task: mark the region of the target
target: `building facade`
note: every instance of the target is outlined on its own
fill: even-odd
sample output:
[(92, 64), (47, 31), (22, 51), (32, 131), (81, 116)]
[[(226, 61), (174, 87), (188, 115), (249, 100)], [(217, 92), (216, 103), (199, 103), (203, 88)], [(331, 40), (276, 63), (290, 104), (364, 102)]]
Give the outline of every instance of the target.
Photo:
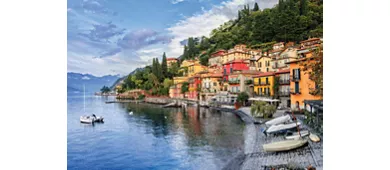
[(268, 97), (270, 98), (274, 97), (274, 81), (275, 73), (273, 72), (268, 72), (266, 73), (261, 73), (253, 77), (254, 81), (254, 92), (256, 96), (264, 97)]
[(278, 91), (278, 96), (281, 101), (280, 106), (283, 108), (289, 108), (291, 107), (290, 90), (290, 70), (288, 69), (284, 69), (286, 70), (281, 70), (277, 72), (275, 72), (275, 77), (278, 77), (279, 84)]

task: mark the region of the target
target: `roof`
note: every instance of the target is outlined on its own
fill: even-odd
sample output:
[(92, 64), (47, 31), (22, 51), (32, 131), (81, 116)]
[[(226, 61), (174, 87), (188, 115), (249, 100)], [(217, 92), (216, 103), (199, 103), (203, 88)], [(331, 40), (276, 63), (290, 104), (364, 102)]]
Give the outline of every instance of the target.
[(310, 59), (314, 59), (314, 57), (309, 57), (307, 58), (302, 58), (291, 61), (285, 62), (285, 64), (295, 63), (301, 61), (309, 60)]
[(299, 43), (303, 43), (307, 42), (320, 40), (320, 38), (310, 38), (310, 39), (302, 41)]
[(235, 72), (230, 75), (233, 75), (245, 74), (249, 74), (256, 75), (261, 74), (261, 72), (256, 70), (237, 70), (241, 72)]
[(286, 70), (281, 70), (276, 72), (275, 74), (279, 74), (290, 73), (290, 70), (288, 69), (284, 69)]
[(168, 61), (173, 60), (177, 60), (177, 58), (167, 58), (166, 60)]
[(246, 63), (245, 60), (241, 59), (237, 59), (230, 61), (223, 64), (224, 65), (234, 63)]
[(253, 77), (261, 77), (272, 76), (276, 74), (273, 72), (264, 72), (266, 73), (261, 73)]
[(272, 58), (269, 56), (263, 56), (259, 57), (256, 61), (257, 61), (264, 57), (268, 58)]

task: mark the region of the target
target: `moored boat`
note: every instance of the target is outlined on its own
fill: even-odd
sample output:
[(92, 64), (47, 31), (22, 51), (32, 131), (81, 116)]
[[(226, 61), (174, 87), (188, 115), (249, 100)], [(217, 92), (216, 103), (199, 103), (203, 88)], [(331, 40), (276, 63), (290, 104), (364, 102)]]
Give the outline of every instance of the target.
[(285, 115), (285, 116), (278, 117), (268, 121), (264, 124), (266, 124), (266, 126), (270, 126), (275, 125), (286, 123), (291, 121), (291, 117), (289, 115)]
[(273, 152), (286, 151), (294, 149), (301, 147), (307, 143), (308, 141), (303, 139), (300, 139), (296, 140), (288, 140), (276, 142), (271, 143), (267, 144), (264, 144), (263, 147), (264, 151), (269, 152)]
[(300, 138), (300, 137), (304, 137), (309, 135), (310, 134), (309, 131), (305, 130), (304, 131), (300, 131), (300, 136), (298, 132), (295, 132), (291, 135), (284, 137), (288, 140), (296, 140)]
[(82, 123), (91, 124), (95, 122), (95, 118), (90, 116), (80, 116), (80, 122)]
[(302, 124), (299, 122), (296, 123), (282, 124), (277, 125), (273, 125), (269, 127), (266, 131), (266, 133), (276, 133), (282, 131), (291, 129), (296, 127)]
[(310, 139), (314, 142), (319, 142), (320, 140), (320, 138), (315, 134), (311, 133), (309, 136)]

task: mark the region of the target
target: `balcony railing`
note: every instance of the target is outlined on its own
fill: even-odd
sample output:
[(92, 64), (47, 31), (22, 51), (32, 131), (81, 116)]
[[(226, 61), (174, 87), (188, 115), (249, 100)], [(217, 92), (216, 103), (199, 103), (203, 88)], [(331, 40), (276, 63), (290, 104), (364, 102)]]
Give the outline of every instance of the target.
[(246, 85), (253, 84), (253, 80), (245, 80), (245, 83)]
[(290, 84), (290, 79), (280, 79), (279, 82), (280, 85), (283, 85)]
[(293, 82), (299, 82), (300, 78), (299, 76), (291, 76), (290, 80)]
[(241, 82), (238, 80), (229, 80), (229, 84), (239, 84)]
[(297, 89), (290, 89), (290, 94), (296, 95), (301, 94), (301, 88)]
[(290, 91), (286, 91), (288, 92), (280, 92), (277, 94), (281, 97), (289, 97), (290, 95)]
[(270, 85), (270, 82), (260, 82), (260, 85)]

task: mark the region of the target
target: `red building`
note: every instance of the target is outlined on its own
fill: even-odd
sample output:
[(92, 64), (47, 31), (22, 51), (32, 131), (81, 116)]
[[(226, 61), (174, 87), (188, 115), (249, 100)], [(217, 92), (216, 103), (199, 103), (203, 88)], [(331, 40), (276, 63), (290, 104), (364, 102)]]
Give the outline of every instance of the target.
[(199, 90), (200, 92), (201, 86), (201, 76), (197, 74), (198, 75), (194, 75), (194, 76), (189, 78), (189, 92), (187, 92), (187, 95), (188, 99), (198, 100)]
[(244, 60), (240, 59), (236, 59), (236, 60), (231, 61), (224, 64), (223, 67), (223, 79), (224, 81), (228, 81), (228, 75), (232, 73), (233, 71), (238, 70), (249, 70), (249, 63)]

